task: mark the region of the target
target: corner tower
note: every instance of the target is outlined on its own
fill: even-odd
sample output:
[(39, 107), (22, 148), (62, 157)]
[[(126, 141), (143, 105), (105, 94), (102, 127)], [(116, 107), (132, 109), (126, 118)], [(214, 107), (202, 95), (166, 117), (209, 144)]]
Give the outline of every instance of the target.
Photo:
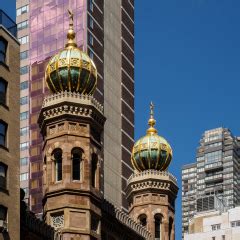
[(43, 184), (44, 194), (43, 203), (43, 218), (50, 225), (61, 232), (64, 240), (69, 240), (82, 239), (87, 240), (100, 238), (101, 229), (100, 218), (101, 220), (102, 180), (102, 162), (103, 158), (102, 137), (101, 137), (105, 120), (103, 113), (103, 108), (92, 95), (95, 89), (97, 80), (97, 71), (95, 65), (88, 55), (79, 49), (75, 41), (75, 33), (73, 29), (73, 14), (69, 10), (69, 16), (70, 22), (67, 36), (68, 40), (64, 49), (50, 59), (46, 69), (45, 80), (51, 92), (50, 96), (45, 97), (38, 121), (43, 138), (43, 152), (44, 158), (43, 169), (44, 173)]
[(168, 142), (162, 137), (157, 134), (157, 131), (154, 126), (156, 122), (153, 116), (153, 105), (151, 102), (150, 110), (151, 108), (150, 118), (148, 122), (149, 126), (146, 136), (139, 139), (134, 145), (132, 152), (131, 160), (135, 171), (128, 180), (127, 192), (127, 196), (129, 204), (129, 214), (131, 218), (145, 226), (152, 234), (155, 240), (175, 240), (175, 229), (174, 225), (175, 221), (175, 198), (176, 200), (178, 190), (176, 178), (170, 173), (166, 171), (172, 159), (172, 149)]

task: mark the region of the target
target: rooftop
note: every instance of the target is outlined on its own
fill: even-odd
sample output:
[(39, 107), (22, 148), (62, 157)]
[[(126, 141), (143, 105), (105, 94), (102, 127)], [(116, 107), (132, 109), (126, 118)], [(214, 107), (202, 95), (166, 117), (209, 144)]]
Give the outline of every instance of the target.
[(17, 37), (17, 24), (4, 12), (1, 8), (0, 10), (0, 25), (4, 26), (4, 28), (6, 28), (16, 39)]

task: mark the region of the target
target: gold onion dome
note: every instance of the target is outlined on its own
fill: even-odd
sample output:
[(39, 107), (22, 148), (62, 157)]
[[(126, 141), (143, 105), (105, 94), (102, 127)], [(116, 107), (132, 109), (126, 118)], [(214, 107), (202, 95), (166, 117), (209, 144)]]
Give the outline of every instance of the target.
[(156, 122), (153, 115), (153, 105), (151, 102), (150, 109), (150, 118), (148, 122), (149, 127), (146, 135), (141, 138), (134, 144), (131, 157), (132, 164), (134, 168), (138, 171), (142, 171), (152, 169), (161, 171), (165, 171), (168, 167), (172, 159), (172, 149), (169, 143), (162, 137), (157, 134), (157, 131), (154, 126)]
[(51, 58), (46, 68), (45, 77), (46, 82), (49, 89), (54, 93), (65, 91), (76, 92), (83, 94), (92, 95), (96, 87), (97, 81), (97, 70), (95, 65), (91, 58), (87, 54), (77, 47), (75, 40), (75, 33), (73, 27), (73, 13), (68, 9), (70, 21), (69, 28), (67, 35), (68, 42), (66, 43), (65, 48)]

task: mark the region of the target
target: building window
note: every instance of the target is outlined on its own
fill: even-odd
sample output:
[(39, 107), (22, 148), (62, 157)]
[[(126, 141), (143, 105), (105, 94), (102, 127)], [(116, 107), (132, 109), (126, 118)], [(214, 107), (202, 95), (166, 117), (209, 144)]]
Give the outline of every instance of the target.
[(22, 157), (24, 158), (20, 158), (20, 166), (27, 166), (28, 164), (28, 157)]
[(28, 134), (29, 127), (22, 127), (24, 128), (20, 128), (20, 136), (24, 136)]
[(24, 120), (28, 119), (28, 111), (20, 113), (20, 120)]
[(7, 123), (3, 122), (5, 121), (0, 120), (0, 145), (6, 147), (6, 143), (7, 129), (8, 126)]
[(92, 177), (91, 182), (93, 187), (95, 188), (96, 186), (96, 180), (97, 170), (98, 158), (96, 154), (92, 154), (92, 166), (91, 170), (92, 168), (91, 175), (91, 179)]
[(20, 105), (23, 105), (28, 104), (28, 96), (24, 96), (26, 97), (21, 97), (20, 100)]
[(20, 60), (23, 60), (28, 58), (28, 50), (26, 51), (20, 52)]
[(93, 0), (89, 0), (89, 8), (93, 13)]
[(24, 90), (28, 88), (28, 81), (23, 81), (25, 82), (21, 82), (20, 85), (20, 90)]
[(18, 31), (24, 29), (28, 27), (28, 20), (21, 22), (17, 24), (17, 27)]
[(138, 218), (139, 223), (143, 226), (145, 227), (147, 224), (147, 216), (145, 214), (141, 214)]
[(222, 240), (225, 240), (225, 235), (222, 235)]
[(29, 142), (22, 142), (24, 143), (20, 143), (20, 151), (22, 151), (27, 150), (29, 146)]
[(5, 105), (6, 105), (6, 101), (7, 89), (7, 83), (4, 79), (0, 78), (0, 104)]
[(240, 227), (240, 220), (236, 221), (232, 221), (231, 223), (231, 227)]
[(216, 224), (212, 225), (212, 231), (220, 230), (221, 228), (221, 224)]
[(160, 240), (161, 238), (161, 228), (162, 216), (160, 214), (156, 214), (154, 217), (155, 223), (155, 240)]
[(93, 37), (90, 33), (89, 36), (89, 44), (93, 46)]
[(7, 208), (5, 206), (1, 205), (0, 206), (0, 221), (6, 222), (7, 220)]
[(169, 240), (173, 239), (172, 238), (172, 234), (173, 224), (173, 218), (170, 217), (169, 220)]
[(92, 30), (94, 27), (94, 22), (92, 18), (90, 16), (89, 21), (89, 25), (91, 28)]
[(83, 153), (81, 149), (79, 148), (74, 148), (72, 151), (72, 179), (75, 180), (80, 180), (81, 178), (81, 169), (82, 153)]
[(16, 15), (19, 16), (23, 14), (28, 12), (29, 11), (29, 7), (30, 6), (27, 5), (23, 6), (17, 9)]
[(28, 66), (24, 66), (20, 68), (20, 75), (23, 75), (28, 73), (29, 69), (29, 67)]
[(62, 150), (59, 148), (54, 150), (52, 155), (55, 162), (55, 181), (61, 181), (62, 179)]
[(24, 173), (20, 174), (20, 181), (24, 181), (28, 180), (28, 173)]
[(6, 164), (0, 162), (0, 189), (6, 189), (7, 187), (7, 165), (4, 165)]
[(27, 35), (25, 36), (24, 36), (18, 39), (20, 43), (21, 44), (25, 44), (29, 42), (29, 36)]
[(7, 42), (4, 38), (0, 37), (0, 62), (5, 63), (6, 61), (7, 44), (8, 44)]
[(89, 56), (93, 61), (94, 54), (93, 56), (93, 52), (89, 49)]

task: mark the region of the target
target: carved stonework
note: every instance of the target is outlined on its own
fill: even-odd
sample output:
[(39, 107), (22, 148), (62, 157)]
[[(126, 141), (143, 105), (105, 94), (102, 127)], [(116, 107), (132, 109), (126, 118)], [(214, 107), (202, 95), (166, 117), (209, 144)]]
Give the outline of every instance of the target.
[(58, 215), (53, 215), (51, 216), (52, 222), (52, 226), (56, 229), (63, 228), (64, 226), (64, 216), (62, 212), (60, 216), (60, 214)]

